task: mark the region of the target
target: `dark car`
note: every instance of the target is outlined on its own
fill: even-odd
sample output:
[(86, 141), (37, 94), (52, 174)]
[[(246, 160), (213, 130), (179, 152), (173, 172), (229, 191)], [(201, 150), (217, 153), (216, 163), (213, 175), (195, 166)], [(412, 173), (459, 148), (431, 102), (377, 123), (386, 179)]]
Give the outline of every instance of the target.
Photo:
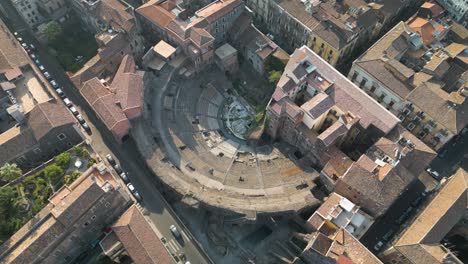
[(92, 134), (91, 130), (87, 123), (85, 122), (81, 124), (84, 130), (90, 135)]
[(111, 154), (108, 154), (105, 156), (107, 160), (112, 166), (116, 165), (116, 161), (115, 160), (112, 156)]
[(120, 164), (117, 164), (113, 165), (113, 167), (117, 174), (120, 175), (122, 172), (123, 174), (123, 171), (119, 165)]

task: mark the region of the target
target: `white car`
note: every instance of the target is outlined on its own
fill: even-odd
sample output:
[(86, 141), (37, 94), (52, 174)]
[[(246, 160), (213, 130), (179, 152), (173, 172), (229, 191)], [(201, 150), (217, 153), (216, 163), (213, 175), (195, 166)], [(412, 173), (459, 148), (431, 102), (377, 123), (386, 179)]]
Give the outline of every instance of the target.
[(173, 237), (180, 238), (181, 238), (181, 234), (180, 233), (175, 225), (171, 225), (169, 229), (170, 229), (171, 233), (175, 236)]
[(39, 68), (42, 73), (43, 71), (44, 73), (45, 69), (43, 65), (39, 65)]
[(37, 57), (35, 54), (31, 54), (31, 58), (34, 60), (38, 58)]
[(132, 183), (128, 183), (127, 186), (131, 193), (134, 193), (136, 190)]
[(65, 96), (64, 92), (59, 88), (57, 89), (56, 90), (57, 94), (62, 98)]
[(58, 88), (58, 85), (56, 81), (52, 79), (50, 82), (50, 83), (54, 88)]
[(68, 107), (72, 107), (73, 103), (72, 105), (72, 102), (66, 97), (64, 98), (63, 99), (64, 104)]
[(45, 78), (49, 80), (50, 78), (51, 80), (51, 76), (48, 72), (44, 72), (44, 74)]
[(73, 106), (69, 108), (73, 115), (75, 116), (79, 115), (79, 113), (77, 109)]
[(429, 167), (426, 171), (432, 176), (436, 178), (439, 178), (440, 176), (440, 175), (437, 171), (433, 170), (430, 168)]
[(21, 45), (24, 49), (28, 49), (28, 45), (26, 43), (22, 43)]

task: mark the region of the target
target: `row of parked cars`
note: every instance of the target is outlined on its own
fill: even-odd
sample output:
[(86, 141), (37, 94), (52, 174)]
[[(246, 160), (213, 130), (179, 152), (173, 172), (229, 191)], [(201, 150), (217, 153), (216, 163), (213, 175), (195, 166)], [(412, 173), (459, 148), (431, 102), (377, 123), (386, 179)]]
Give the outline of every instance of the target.
[[(427, 197), (431, 192), (430, 190), (426, 189), (415, 199), (411, 202), (409, 207), (395, 220), (395, 225), (400, 226), (405, 226), (405, 222), (414, 214), (416, 210)], [(377, 242), (374, 248), (375, 251), (379, 251), (385, 243), (386, 243), (392, 239), (395, 234), (397, 230), (391, 228), (383, 235), (381, 240)]]
[(75, 117), (83, 128), (88, 134), (91, 134), (91, 129), (82, 116), (78, 111), (71, 101), (65, 94), (63, 90), (56, 81), (52, 77), (51, 75), (41, 63), (37, 55), (34, 53), (38, 49), (32, 44), (28, 44), (22, 39), (16, 31), (14, 34), (17, 39), (21, 44), (22, 47), (26, 50), (30, 57), (50, 84), (54, 89), (57, 94)]
[(127, 172), (123, 171), (119, 164), (116, 161), (110, 154), (106, 154), (106, 158), (109, 163), (125, 184), (137, 201), (142, 201), (142, 198), (132, 183), (131, 183)]

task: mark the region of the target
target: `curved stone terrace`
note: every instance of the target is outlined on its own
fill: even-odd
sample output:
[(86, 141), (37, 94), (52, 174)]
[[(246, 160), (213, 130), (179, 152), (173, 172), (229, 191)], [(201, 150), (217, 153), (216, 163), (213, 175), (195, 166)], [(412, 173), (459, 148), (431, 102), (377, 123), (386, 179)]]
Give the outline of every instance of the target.
[(284, 143), (265, 144), (253, 147), (246, 144), (244, 138), (255, 121), (255, 111), (245, 100), (232, 94), (232, 84), (216, 69), (211, 69), (202, 74), (203, 78), (184, 79), (175, 75), (162, 89), (153, 92), (152, 127), (157, 132), (159, 144), (165, 156), (163, 160), (171, 163), (177, 168), (171, 172), (157, 172), (158, 176), (169, 186), (184, 196), (188, 196), (208, 206), (241, 213), (254, 211), (258, 213), (274, 213), (298, 211), (304, 208), (314, 206), (319, 203), (310, 190), (315, 187), (313, 180), (317, 178), (319, 173), (294, 156), (295, 148)]

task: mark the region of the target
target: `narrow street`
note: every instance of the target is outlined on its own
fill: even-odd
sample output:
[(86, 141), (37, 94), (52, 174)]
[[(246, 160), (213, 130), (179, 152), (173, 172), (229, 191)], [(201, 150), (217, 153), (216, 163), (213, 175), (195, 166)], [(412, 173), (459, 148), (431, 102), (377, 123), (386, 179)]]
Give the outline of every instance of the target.
[[(186, 256), (186, 260), (197, 264), (210, 263), (209, 259), (203, 251), (200, 251), (200, 247), (188, 230), (187, 231), (170, 206), (161, 194), (156, 188), (155, 179), (156, 176), (146, 167), (145, 161), (141, 158), (133, 139), (129, 139), (121, 145), (117, 143), (102, 121), (98, 119), (94, 112), (73, 85), (55, 58), (49, 55), (44, 47), (39, 44), (25, 23), (9, 1), (1, 1), (4, 12), (0, 12), (1, 17), (8, 26), (12, 32), (17, 31), (26, 43), (33, 44), (39, 49), (35, 52), (41, 63), (63, 89), (67, 97), (71, 100), (90, 126), (93, 134), (87, 139), (95, 151), (102, 157), (109, 153), (113, 155), (120, 164), (123, 169), (128, 172), (130, 179), (143, 198), (142, 207), (147, 210), (152, 221), (166, 239), (169, 245), (170, 250), (175, 251), (179, 254), (182, 253)], [(181, 231), (183, 238), (183, 242), (177, 242), (173, 237), (169, 228), (173, 224)]]

